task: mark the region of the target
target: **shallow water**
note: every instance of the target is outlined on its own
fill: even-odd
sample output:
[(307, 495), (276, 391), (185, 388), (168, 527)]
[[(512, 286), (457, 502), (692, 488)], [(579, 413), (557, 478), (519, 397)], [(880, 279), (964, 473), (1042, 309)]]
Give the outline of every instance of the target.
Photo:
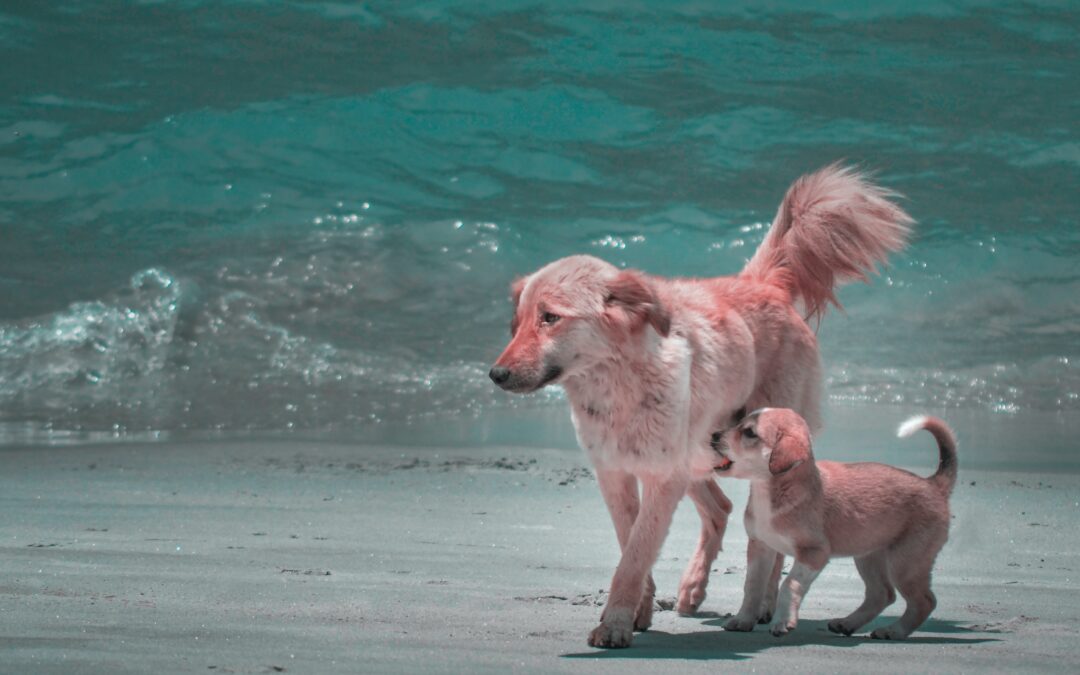
[[(1080, 239), (1076, 225), (1080, 204), (1080, 11), (1071, 3), (915, 2), (903, 9), (872, 10), (857, 2), (744, 4), (715, 10), (707, 3), (400, 3), (103, 1), (5, 3), (0, 12), (0, 271), (0, 420), (5, 438), (51, 440), (88, 433), (281, 432), (408, 438), (399, 425), (499, 426), (501, 441), (564, 442), (567, 434), (534, 422), (560, 403), (558, 390), (522, 399), (496, 392), (484, 374), (507, 338), (509, 280), (559, 256), (583, 251), (658, 274), (710, 275), (736, 272), (757, 244), (786, 186), (799, 174), (840, 158), (875, 169), (919, 222), (914, 246), (870, 286), (844, 289), (847, 316), (832, 312), (821, 327), (831, 408), (843, 412), (881, 404), (989, 420), (1052, 419), (1062, 462), (1071, 463), (1080, 407)], [(535, 421), (518, 428), (496, 420), (511, 410)]]

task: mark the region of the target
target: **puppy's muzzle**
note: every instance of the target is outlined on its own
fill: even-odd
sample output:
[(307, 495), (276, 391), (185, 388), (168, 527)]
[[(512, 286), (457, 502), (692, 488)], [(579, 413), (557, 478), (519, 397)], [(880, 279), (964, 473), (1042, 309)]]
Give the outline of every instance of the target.
[(713, 450), (718, 456), (717, 464), (713, 467), (717, 473), (723, 473), (731, 469), (733, 464), (733, 460), (725, 454), (728, 448), (725, 438), (726, 434), (720, 430), (712, 434), (710, 441), (710, 445)]

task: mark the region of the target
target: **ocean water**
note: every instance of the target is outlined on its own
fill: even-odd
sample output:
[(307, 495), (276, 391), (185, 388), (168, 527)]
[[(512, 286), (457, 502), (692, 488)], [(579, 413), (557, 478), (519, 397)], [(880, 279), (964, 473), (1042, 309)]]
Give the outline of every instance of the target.
[(1080, 401), (1080, 5), (1068, 2), (742, 2), (399, 2), (5, 0), (0, 15), (0, 441), (20, 443), (196, 434), (298, 434), (407, 442), (573, 444), (560, 391), (516, 398), (494, 389), (485, 374), (508, 337), (510, 280), (562, 255), (585, 252), (661, 275), (716, 275), (736, 272), (759, 241), (787, 185), (800, 174), (841, 158), (874, 170), (918, 221), (915, 242), (871, 285), (844, 288), (845, 314), (831, 312), (820, 328), (831, 418), (842, 421), (925, 410), (965, 421), (960, 431), (998, 445), (983, 456), (1016, 461), (1025, 439), (1040, 447), (1043, 461), (1075, 469)]

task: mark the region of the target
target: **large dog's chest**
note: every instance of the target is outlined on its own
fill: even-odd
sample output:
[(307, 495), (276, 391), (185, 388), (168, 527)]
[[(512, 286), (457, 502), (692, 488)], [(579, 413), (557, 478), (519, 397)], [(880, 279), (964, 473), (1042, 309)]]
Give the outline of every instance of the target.
[(630, 364), (611, 363), (566, 383), (565, 387), (572, 406), (573, 420), (579, 441), (596, 466), (610, 465), (625, 468), (642, 464), (649, 465), (659, 463), (668, 467), (674, 462), (681, 462), (685, 455), (690, 417), (690, 360), (688, 350), (676, 350), (669, 347), (665, 352), (653, 354), (656, 358), (647, 361)]
[(700, 454), (703, 460), (697, 464), (708, 464), (707, 445), (712, 409), (697, 403), (691, 395), (691, 357), (683, 342), (680, 350), (669, 350), (667, 357), (645, 366), (613, 367), (567, 383), (566, 388), (572, 407), (573, 420), (580, 444), (596, 467), (612, 467), (632, 471), (680, 472), (693, 471), (694, 457)]
[(572, 416), (579, 442), (596, 466), (613, 465), (625, 468), (635, 464), (661, 462), (669, 465), (676, 457), (681, 458), (685, 452), (688, 409), (681, 401), (667, 397), (668, 392), (637, 392), (625, 390), (611, 396), (596, 395), (581, 401), (572, 401)]

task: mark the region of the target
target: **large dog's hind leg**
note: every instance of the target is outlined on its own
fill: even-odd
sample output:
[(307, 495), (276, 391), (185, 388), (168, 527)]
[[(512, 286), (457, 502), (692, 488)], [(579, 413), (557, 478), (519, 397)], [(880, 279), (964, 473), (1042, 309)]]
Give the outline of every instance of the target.
[[(621, 553), (625, 551), (630, 533), (638, 514), (639, 508), (638, 481), (634, 475), (623, 471), (605, 470), (597, 469), (596, 473), (600, 489), (614, 524)], [(651, 573), (646, 578), (641, 598), (635, 613), (634, 622), (635, 630), (645, 631), (651, 624), (655, 591), (655, 585)]]
[(702, 529), (698, 545), (688, 566), (682, 577), (679, 588), (677, 610), (681, 615), (692, 615), (699, 609), (706, 596), (706, 592), (711, 566), (722, 547), (722, 542), (732, 504), (711, 477), (704, 481), (692, 483), (687, 493), (694, 502), (702, 521)]
[(670, 526), (675, 509), (687, 490), (688, 482), (685, 476), (666, 476), (662, 478), (650, 476), (643, 478), (642, 503), (612, 581), (608, 601), (602, 616), (600, 625), (591, 632), (587, 643), (595, 647), (627, 647), (631, 644), (635, 613), (641, 601), (646, 577), (655, 561)]

